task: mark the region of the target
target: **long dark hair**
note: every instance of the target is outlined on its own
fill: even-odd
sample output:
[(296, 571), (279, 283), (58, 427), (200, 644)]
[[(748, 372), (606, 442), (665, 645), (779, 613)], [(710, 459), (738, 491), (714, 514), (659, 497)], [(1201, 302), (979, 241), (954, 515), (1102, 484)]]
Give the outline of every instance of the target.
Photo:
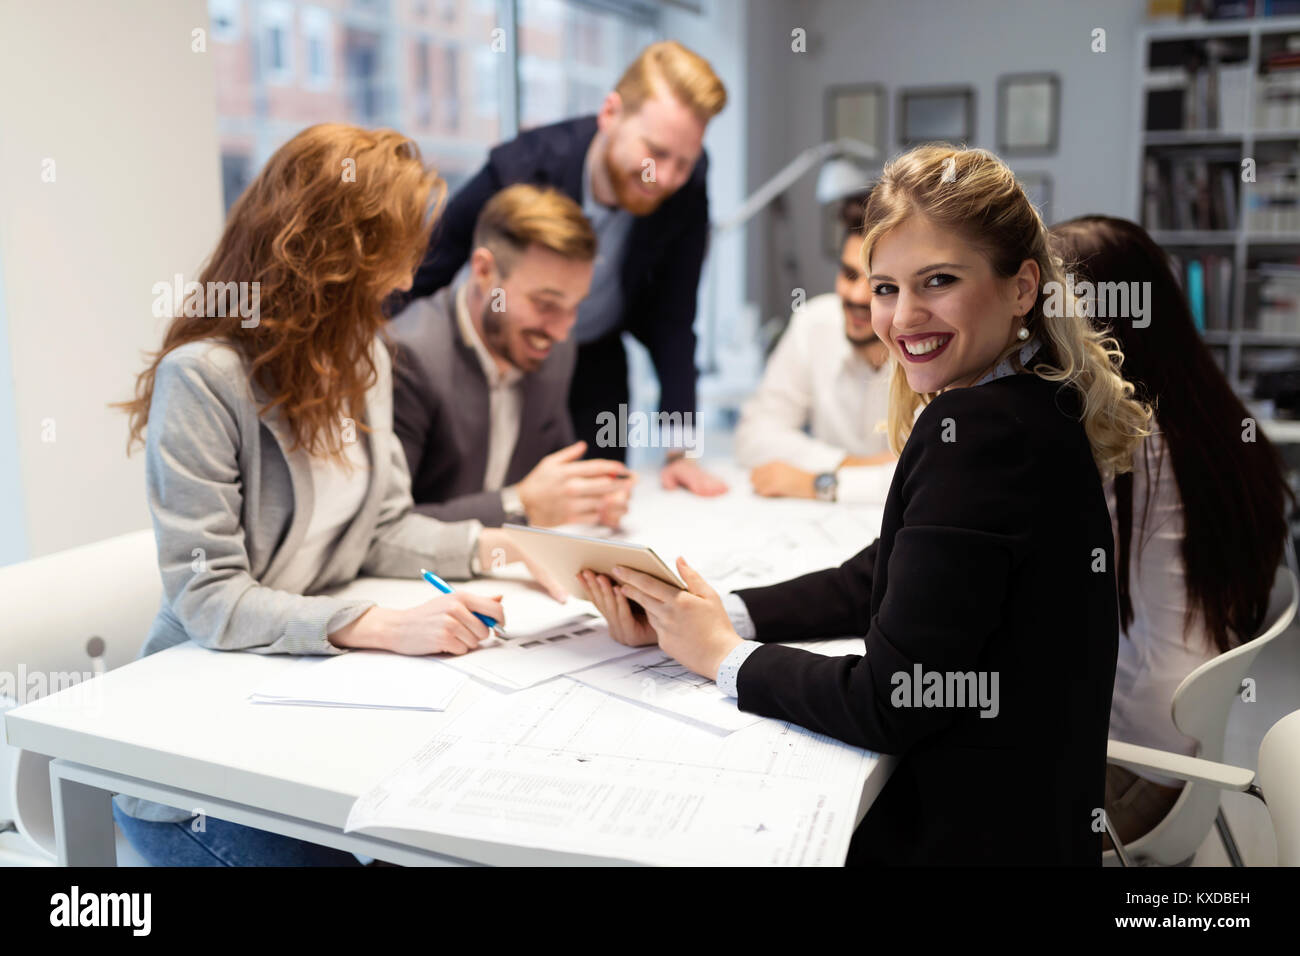
[[(1122, 219), (1091, 214), (1052, 227), (1055, 247), (1079, 281), (1150, 283), (1145, 327), (1135, 328), (1132, 320), (1097, 318), (1119, 342), (1124, 356), (1122, 373), (1153, 406), (1185, 512), (1182, 550), (1189, 619), (1199, 609), (1212, 643), (1222, 652), (1253, 637), (1266, 616), (1270, 589), (1285, 546), (1287, 502), (1293, 496), (1285, 482), (1280, 456), (1261, 430), (1249, 441), (1243, 439), (1244, 420), (1251, 416), (1218, 367), (1194, 325), (1189, 305), (1173, 274), (1167, 256), (1140, 226)], [(1126, 631), (1134, 618), (1129, 584), (1132, 550), (1133, 481), (1131, 472), (1115, 478), (1118, 537), (1117, 578), (1122, 626)], [(1157, 473), (1147, 483), (1148, 500), (1152, 485), (1161, 479)]]

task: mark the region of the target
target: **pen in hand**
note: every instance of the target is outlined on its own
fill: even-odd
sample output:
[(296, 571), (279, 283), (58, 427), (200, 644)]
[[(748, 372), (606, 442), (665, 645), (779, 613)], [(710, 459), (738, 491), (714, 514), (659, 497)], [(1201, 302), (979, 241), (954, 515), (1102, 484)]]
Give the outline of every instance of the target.
[[(425, 569), (421, 569), (421, 576), (429, 583), (445, 595), (454, 593), (452, 587), (434, 573)], [(472, 610), (471, 613), (502, 639), (506, 639), (507, 635), (495, 619), (489, 616)]]

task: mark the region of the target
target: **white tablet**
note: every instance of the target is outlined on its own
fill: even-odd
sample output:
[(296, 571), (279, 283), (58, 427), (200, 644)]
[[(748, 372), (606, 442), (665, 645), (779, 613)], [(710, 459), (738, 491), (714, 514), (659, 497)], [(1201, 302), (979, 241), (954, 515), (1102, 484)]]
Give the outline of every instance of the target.
[(519, 547), (545, 568), (570, 592), (585, 600), (592, 598), (577, 574), (584, 569), (602, 573), (612, 578), (612, 567), (619, 565), (640, 571), (681, 589), (687, 589), (677, 573), (648, 546), (596, 538), (506, 523), (502, 528)]

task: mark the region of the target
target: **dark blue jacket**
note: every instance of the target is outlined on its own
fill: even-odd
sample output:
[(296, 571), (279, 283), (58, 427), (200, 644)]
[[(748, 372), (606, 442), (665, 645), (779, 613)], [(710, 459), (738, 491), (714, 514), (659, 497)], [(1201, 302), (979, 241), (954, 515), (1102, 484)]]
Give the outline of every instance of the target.
[[(708, 238), (709, 222), (706, 182), (707, 156), (702, 153), (688, 181), (653, 213), (636, 220), (629, 234), (621, 275), (625, 306), (621, 327), (634, 335), (649, 350), (660, 384), (660, 409), (694, 414), (696, 402), (695, 334), (694, 329), (698, 283)], [(585, 155), (598, 127), (594, 114), (534, 129), (492, 149), (486, 163), (449, 201), (434, 231), (429, 250), (406, 299), (430, 295), (448, 284), (470, 255), (473, 230), (482, 206), (500, 189), (519, 182), (555, 186), (581, 205)]]

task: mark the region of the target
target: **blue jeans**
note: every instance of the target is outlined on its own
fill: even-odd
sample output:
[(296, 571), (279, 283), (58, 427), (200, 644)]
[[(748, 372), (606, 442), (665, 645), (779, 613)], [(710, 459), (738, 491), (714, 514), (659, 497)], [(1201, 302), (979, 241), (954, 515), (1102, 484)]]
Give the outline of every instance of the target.
[(357, 858), (349, 852), (310, 843), (286, 836), (207, 817), (201, 830), (195, 831), (191, 821), (159, 822), (140, 820), (122, 813), (114, 802), (112, 806), (113, 816), (134, 849), (153, 866), (213, 867), (224, 866), (362, 866)]

